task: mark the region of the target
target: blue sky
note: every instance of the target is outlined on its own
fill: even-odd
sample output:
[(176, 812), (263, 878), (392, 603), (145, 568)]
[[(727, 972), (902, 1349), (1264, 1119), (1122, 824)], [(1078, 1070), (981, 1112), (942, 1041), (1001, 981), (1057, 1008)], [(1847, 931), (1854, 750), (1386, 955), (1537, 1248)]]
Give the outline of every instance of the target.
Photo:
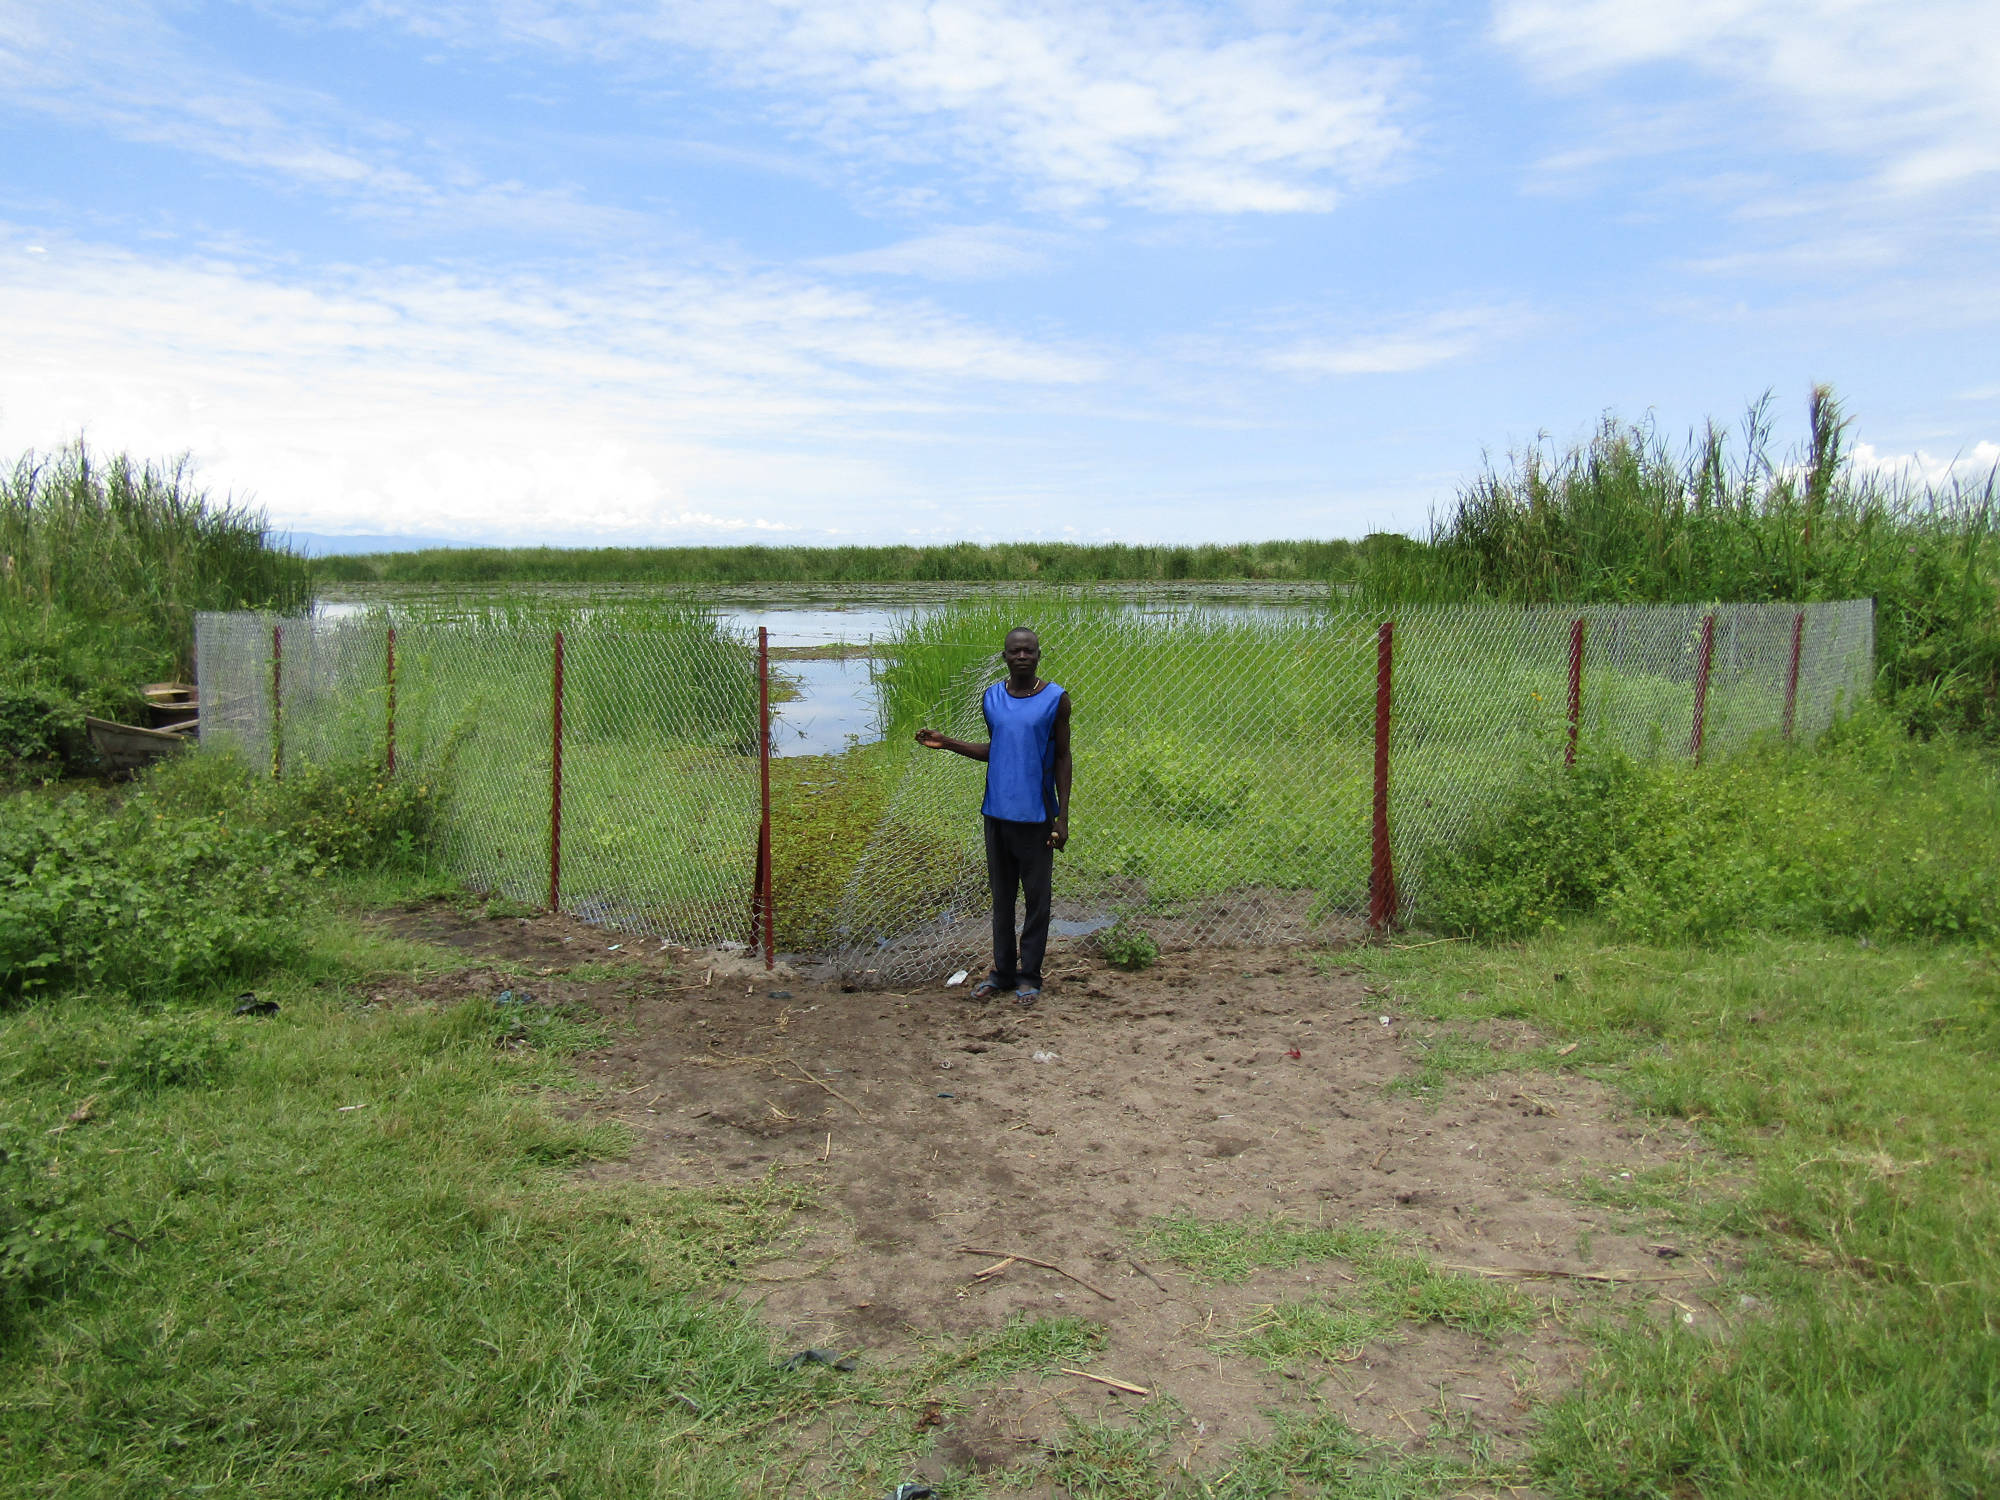
[(1679, 432), (1774, 390), (1783, 438), (1796, 438), (1810, 383), (1833, 382), (1856, 417), (1862, 462), (1981, 479), (2000, 456), (2000, 7), (1990, 1), (1500, 0), (1490, 5), (1090, 4), (895, 0), (198, 2), (0, 0), (0, 453), (47, 447), (83, 431), (99, 446), (195, 455), (205, 479), (295, 530), (583, 543), (1031, 538), (1220, 540), (1416, 529), (1487, 452), (1584, 434), (1607, 409)]

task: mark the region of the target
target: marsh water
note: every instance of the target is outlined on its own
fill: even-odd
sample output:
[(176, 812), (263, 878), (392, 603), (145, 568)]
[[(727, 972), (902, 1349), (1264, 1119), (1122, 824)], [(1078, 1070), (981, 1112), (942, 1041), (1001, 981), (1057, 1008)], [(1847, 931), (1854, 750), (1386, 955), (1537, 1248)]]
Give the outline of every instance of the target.
[[(784, 684), (782, 700), (774, 705), (773, 753), (790, 756), (834, 754), (881, 738), (873, 646), (896, 638), (913, 615), (952, 601), (1020, 593), (1021, 584), (843, 583), (782, 585), (685, 587), (525, 584), (450, 587), (400, 584), (337, 584), (326, 587), (316, 608), (325, 617), (341, 617), (377, 608), (479, 612), (499, 606), (543, 603), (578, 609), (628, 609), (652, 601), (700, 604), (712, 610), (726, 628), (752, 636), (762, 626), (777, 657), (772, 671)], [(1179, 583), (1101, 584), (1087, 590), (1090, 597), (1133, 615), (1168, 615), (1192, 609), (1243, 619), (1282, 619), (1328, 601), (1326, 583), (1216, 581)]]

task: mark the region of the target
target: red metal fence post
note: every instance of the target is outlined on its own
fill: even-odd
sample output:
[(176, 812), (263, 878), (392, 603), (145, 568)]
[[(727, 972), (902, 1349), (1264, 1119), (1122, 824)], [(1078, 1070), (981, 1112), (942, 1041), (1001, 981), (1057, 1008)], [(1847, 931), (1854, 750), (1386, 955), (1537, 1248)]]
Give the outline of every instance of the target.
[(1568, 719), (1568, 731), (1565, 758), (1565, 767), (1573, 767), (1577, 756), (1580, 728), (1583, 656), (1586, 620), (1578, 617), (1572, 624), (1570, 642), (1567, 713)]
[(552, 723), (552, 764), (551, 781), (548, 909), (554, 912), (560, 910), (561, 836), (563, 773), (564, 664), (564, 635), (559, 629), (553, 636)]
[(396, 628), (392, 625), (387, 628), (386, 643), (386, 689), (387, 693), (384, 774), (392, 777), (396, 767), (396, 717), (397, 695), (396, 658)]
[(760, 806), (759, 864), (762, 898), (762, 944), (767, 972), (774, 967), (774, 905), (770, 761), (771, 739), (769, 675), (768, 629), (759, 626)]
[(1712, 613), (1704, 617), (1700, 639), (1695, 685), (1694, 712), (1689, 754), (1695, 763), (1701, 763), (1704, 748), (1706, 705), (1713, 661), (1715, 617)]
[(1804, 616), (1803, 609), (1795, 613), (1791, 637), (1789, 659), (1785, 682), (1782, 719), (1782, 738), (1788, 742), (1793, 738), (1797, 695), (1801, 663)]
[(282, 780), (284, 758), (282, 676), (282, 626), (274, 623), (272, 627), (271, 687), (272, 707), (271, 713), (272, 733), (272, 775), (274, 780)]
[(1394, 877), (1389, 822), (1390, 729), (1393, 679), (1393, 621), (1384, 621), (1379, 628), (1374, 736), (1374, 755), (1371, 868), (1369, 887), (1369, 926), (1378, 933), (1386, 930), (1395, 919), (1398, 903)]

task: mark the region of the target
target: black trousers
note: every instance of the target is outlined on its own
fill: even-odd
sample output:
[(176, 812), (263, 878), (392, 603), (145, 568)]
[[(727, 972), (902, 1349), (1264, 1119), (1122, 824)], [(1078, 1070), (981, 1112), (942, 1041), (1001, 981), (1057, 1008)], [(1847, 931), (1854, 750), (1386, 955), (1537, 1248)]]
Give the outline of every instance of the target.
[[(993, 979), (1004, 988), (1018, 986), (1039, 989), (1050, 921), (1054, 852), (1047, 844), (1051, 824), (1008, 821), (987, 816), (984, 820), (986, 861), (993, 904)], [(1025, 912), (1017, 952), (1015, 921), (1017, 888), (1025, 901)]]

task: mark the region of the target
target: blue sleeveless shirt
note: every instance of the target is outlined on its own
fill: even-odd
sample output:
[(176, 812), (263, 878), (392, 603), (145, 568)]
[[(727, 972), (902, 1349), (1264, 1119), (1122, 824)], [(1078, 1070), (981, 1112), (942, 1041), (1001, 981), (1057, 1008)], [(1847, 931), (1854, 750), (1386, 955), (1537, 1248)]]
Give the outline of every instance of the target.
[(1041, 823), (1054, 819), (1057, 809), (1053, 728), (1065, 690), (1050, 681), (1030, 697), (1018, 698), (1009, 693), (1004, 680), (988, 687), (981, 703), (990, 741), (983, 812), (986, 816), (1016, 822)]

